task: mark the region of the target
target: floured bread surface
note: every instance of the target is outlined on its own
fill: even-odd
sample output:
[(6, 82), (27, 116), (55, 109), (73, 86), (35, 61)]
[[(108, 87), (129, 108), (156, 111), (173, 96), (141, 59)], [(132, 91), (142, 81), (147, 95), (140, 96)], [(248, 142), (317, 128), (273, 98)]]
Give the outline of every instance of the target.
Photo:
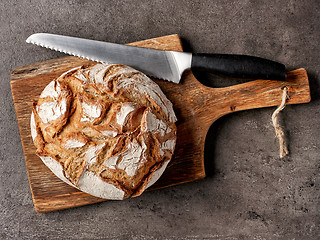
[(67, 183), (83, 191), (95, 196), (107, 199), (122, 199), (132, 196), (138, 196), (148, 187), (155, 183), (164, 171), (172, 156), (175, 147), (176, 139), (175, 115), (171, 103), (162, 92), (159, 86), (142, 73), (128, 66), (113, 64), (97, 64), (89, 67), (78, 67), (67, 72), (48, 84), (41, 94), (38, 101), (34, 101), (31, 119), (31, 132), (34, 143), (37, 149), (37, 153), (54, 174)]

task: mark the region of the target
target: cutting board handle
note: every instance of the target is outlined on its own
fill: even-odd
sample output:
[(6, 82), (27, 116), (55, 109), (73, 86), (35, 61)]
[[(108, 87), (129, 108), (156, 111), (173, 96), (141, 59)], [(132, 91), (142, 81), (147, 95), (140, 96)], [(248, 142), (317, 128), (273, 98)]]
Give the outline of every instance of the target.
[(199, 83), (200, 91), (205, 95), (205, 99), (203, 101), (204, 107), (198, 109), (197, 114), (205, 118), (211, 118), (207, 121), (209, 126), (210, 126), (212, 122), (224, 115), (234, 112), (243, 110), (267, 107), (280, 105), (284, 86), (288, 88), (288, 94), (289, 98), (285, 104), (297, 104), (310, 102), (311, 98), (307, 73), (305, 69), (301, 68), (300, 69), (294, 70), (287, 73), (287, 80), (285, 81), (257, 80), (233, 86), (221, 88), (213, 88), (207, 87)]

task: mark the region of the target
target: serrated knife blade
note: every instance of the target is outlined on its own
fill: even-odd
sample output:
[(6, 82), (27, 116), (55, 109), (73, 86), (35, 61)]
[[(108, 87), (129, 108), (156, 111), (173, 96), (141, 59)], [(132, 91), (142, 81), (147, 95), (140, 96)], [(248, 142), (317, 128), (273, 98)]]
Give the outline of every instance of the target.
[(31, 43), (54, 50), (95, 61), (105, 63), (122, 64), (130, 66), (145, 73), (147, 75), (177, 83), (179, 83), (183, 72), (187, 69), (197, 69), (239, 78), (256, 79), (286, 80), (286, 73), (285, 66), (280, 63), (266, 59), (252, 56), (229, 54), (221, 54), (193, 53), (170, 51), (157, 50), (119, 44), (53, 34), (45, 33), (36, 33), (27, 38), (26, 42)]
[(79, 38), (45, 33), (36, 33), (27, 38), (26, 42), (34, 44), (71, 55), (80, 57), (99, 62), (106, 63), (122, 64), (130, 66), (145, 73), (147, 75), (177, 83), (179, 83), (182, 74), (184, 70), (191, 67), (191, 54), (189, 53), (168, 51), (157, 50), (118, 44), (93, 40)]

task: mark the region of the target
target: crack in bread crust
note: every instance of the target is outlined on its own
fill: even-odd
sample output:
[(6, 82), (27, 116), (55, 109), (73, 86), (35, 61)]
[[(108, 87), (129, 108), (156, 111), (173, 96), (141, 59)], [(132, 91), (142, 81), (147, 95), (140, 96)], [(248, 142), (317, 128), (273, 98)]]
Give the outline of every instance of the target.
[[(176, 119), (171, 102), (166, 97), (158, 86), (144, 74), (130, 67), (118, 64), (96, 64), (91, 66), (74, 68), (63, 74), (47, 86), (40, 96), (39, 100), (34, 102), (31, 126), (34, 143), (37, 149), (37, 153), (54, 173), (63, 180), (83, 191), (95, 196), (110, 199), (122, 199), (132, 196), (139, 196), (148, 187), (148, 183), (159, 177), (159, 170), (169, 162), (174, 150), (176, 139)], [(58, 162), (61, 167), (54, 167), (54, 161)], [(50, 161), (46, 157), (50, 157)]]

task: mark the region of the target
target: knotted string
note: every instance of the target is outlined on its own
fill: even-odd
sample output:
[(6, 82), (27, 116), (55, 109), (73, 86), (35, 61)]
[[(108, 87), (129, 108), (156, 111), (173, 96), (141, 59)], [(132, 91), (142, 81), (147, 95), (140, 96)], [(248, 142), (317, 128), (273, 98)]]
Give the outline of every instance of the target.
[(272, 117), (273, 127), (274, 125), (276, 135), (279, 141), (280, 147), (280, 158), (282, 158), (286, 156), (289, 153), (287, 148), (286, 143), (284, 139), (284, 133), (278, 122), (278, 115), (280, 111), (284, 109), (286, 102), (287, 99), (289, 99), (288, 93), (288, 88), (284, 86), (283, 91), (282, 100), (280, 106), (273, 112)]

